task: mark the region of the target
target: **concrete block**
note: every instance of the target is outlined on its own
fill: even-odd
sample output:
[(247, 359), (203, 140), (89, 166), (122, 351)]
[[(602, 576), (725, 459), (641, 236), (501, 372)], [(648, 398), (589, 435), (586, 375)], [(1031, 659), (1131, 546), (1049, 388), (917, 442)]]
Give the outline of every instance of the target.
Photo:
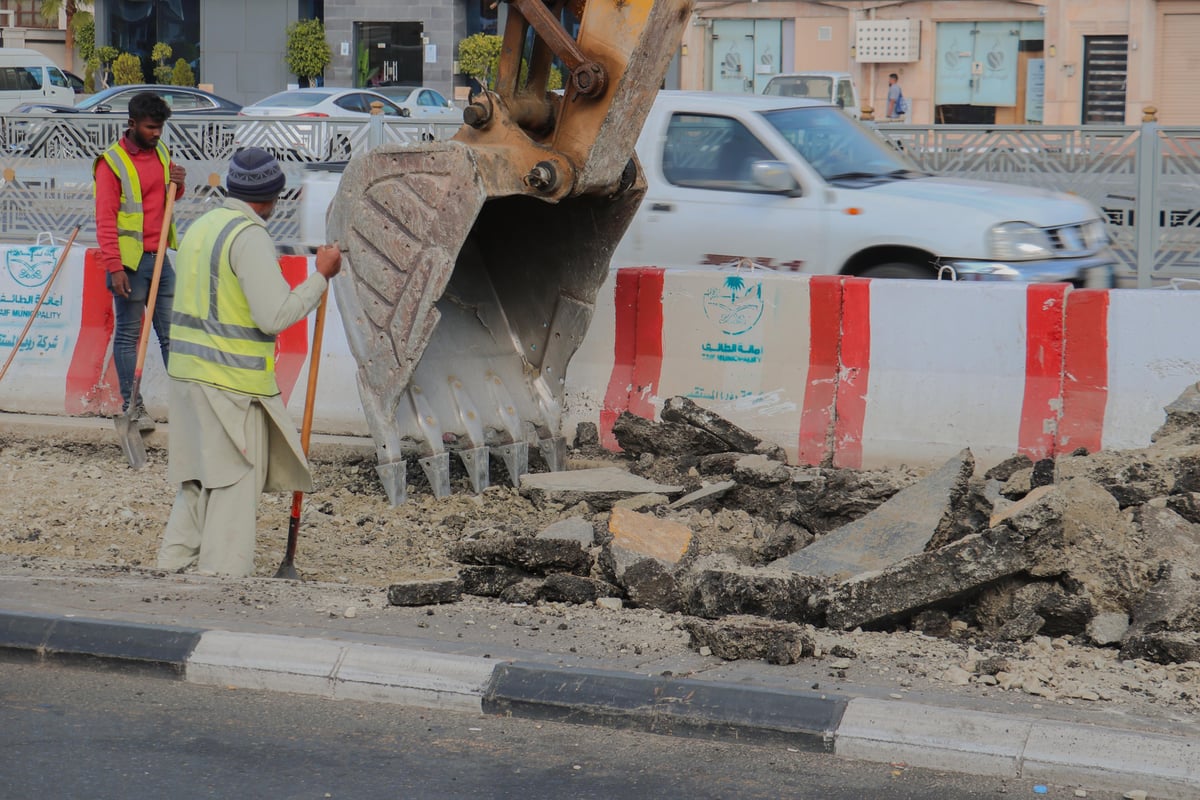
[(609, 530), (613, 537), (610, 546), (614, 549), (622, 549), (639, 555), (658, 559), (669, 565), (676, 565), (686, 552), (692, 541), (692, 532), (687, 526), (680, 523), (624, 509), (617, 508), (613, 510), (609, 520)]

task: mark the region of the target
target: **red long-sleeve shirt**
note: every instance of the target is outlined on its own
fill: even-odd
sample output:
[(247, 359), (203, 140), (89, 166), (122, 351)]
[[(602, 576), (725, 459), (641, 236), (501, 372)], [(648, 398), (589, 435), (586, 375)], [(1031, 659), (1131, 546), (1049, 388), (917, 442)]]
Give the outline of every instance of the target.
[[(162, 166), (155, 150), (140, 148), (126, 133), (119, 141), (132, 160), (137, 172), (143, 196), (143, 240), (146, 252), (157, 253), (165, 208), (166, 190)], [(107, 272), (114, 273), (122, 270), (116, 224), (121, 192), (120, 182), (116, 174), (104, 161), (99, 161), (95, 174), (96, 235), (101, 255), (101, 263)], [(184, 193), (184, 186), (179, 186), (176, 195), (176, 200)]]

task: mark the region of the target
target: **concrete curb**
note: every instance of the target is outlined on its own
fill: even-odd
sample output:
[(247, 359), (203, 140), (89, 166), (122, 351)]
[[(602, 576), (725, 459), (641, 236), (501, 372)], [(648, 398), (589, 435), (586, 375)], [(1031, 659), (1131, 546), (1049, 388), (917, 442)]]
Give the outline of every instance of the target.
[(759, 686), (497, 660), (319, 638), (257, 634), (0, 611), (0, 656), (148, 669), (194, 683), (318, 695), (331, 699), (348, 699), (619, 727), (668, 735), (775, 744), (854, 759), (984, 775), (1029, 779), (1115, 791), (1142, 788), (1158, 799), (1200, 797), (1200, 743), (1190, 738), (1002, 714), (812, 692), (787, 691)]

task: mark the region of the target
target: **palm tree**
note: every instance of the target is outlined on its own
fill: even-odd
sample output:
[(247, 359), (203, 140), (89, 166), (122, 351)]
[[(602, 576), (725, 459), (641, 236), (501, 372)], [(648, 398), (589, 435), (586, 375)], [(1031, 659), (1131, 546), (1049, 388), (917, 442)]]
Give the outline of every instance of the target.
[(43, 19), (49, 22), (57, 22), (61, 13), (65, 11), (66, 21), (66, 28), (65, 41), (66, 51), (65, 68), (69, 71), (73, 70), (73, 58), (75, 47), (75, 16), (82, 8), (92, 4), (83, 0), (41, 0), (40, 13)]

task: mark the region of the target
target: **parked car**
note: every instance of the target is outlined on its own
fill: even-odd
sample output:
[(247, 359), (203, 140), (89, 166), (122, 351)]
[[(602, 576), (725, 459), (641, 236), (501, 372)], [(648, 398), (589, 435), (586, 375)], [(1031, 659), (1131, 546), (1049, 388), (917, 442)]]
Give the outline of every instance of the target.
[(423, 122), (441, 122), (459, 124), (463, 122), (462, 109), (456, 106), (437, 91), (423, 86), (398, 85), (376, 87), (375, 91), (393, 100), (403, 109), (407, 110), (413, 119)]
[(8, 112), (24, 103), (39, 101), (68, 104), (74, 102), (74, 95), (64, 73), (45, 55), (35, 50), (23, 48), (0, 48), (0, 112)]
[(874, 132), (826, 103), (796, 98), (661, 91), (648, 116), (636, 147), (649, 187), (613, 259), (612, 266), (647, 265), (688, 268), (724, 265), (744, 257), (773, 270), (877, 277), (934, 278), (941, 272), (959, 279), (1032, 282), (1065, 281), (1088, 287), (1110, 287), (1116, 262), (1102, 213), (1086, 200), (1068, 194), (999, 183), (938, 177), (922, 171)]
[(855, 119), (861, 119), (860, 103), (856, 85), (851, 75), (845, 72), (810, 71), (806, 72), (782, 73), (771, 78), (763, 90), (764, 95), (802, 98), (819, 100), (836, 105)]
[[(148, 91), (158, 95), (166, 101), (172, 113), (165, 141), (182, 158), (197, 160), (222, 156), (233, 142), (233, 126), (216, 124), (190, 125), (186, 121), (210, 116), (235, 115), (241, 108), (240, 104), (196, 88), (151, 84), (136, 84), (113, 87), (87, 97), (74, 106), (45, 102), (25, 103), (14, 110), (14, 114), (30, 114), (28, 119), (9, 119), (9, 150), (21, 155), (63, 158), (94, 157), (114, 141), (125, 127), (130, 100), (137, 94)], [(110, 124), (87, 125), (76, 122), (58, 122), (48, 115), (93, 116)]]
[[(318, 120), (327, 118), (335, 129), (337, 119), (361, 121), (370, 117), (371, 104), (376, 101), (381, 103), (383, 116), (392, 119), (408, 117), (408, 112), (391, 100), (371, 90), (341, 87), (315, 87), (288, 90), (267, 97), (242, 109), (241, 116), (263, 119), (302, 118)], [(238, 143), (242, 146), (262, 146), (281, 160), (314, 161), (348, 159), (351, 152), (350, 137), (329, 129), (330, 125), (314, 123), (290, 125), (261, 142), (251, 135)], [(279, 135), (286, 139), (283, 147), (279, 146)]]

